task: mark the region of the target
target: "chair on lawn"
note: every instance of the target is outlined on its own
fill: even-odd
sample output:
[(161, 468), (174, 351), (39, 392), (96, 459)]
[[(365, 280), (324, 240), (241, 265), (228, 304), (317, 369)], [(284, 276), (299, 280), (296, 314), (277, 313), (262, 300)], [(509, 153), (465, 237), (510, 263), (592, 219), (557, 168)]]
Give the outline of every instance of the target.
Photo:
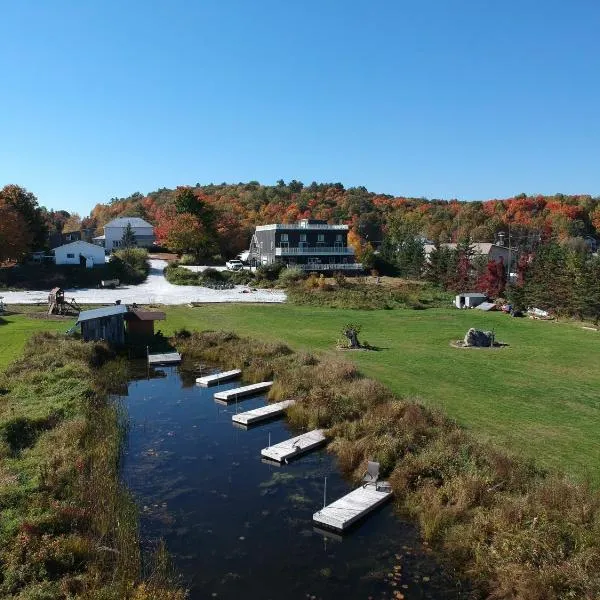
[(380, 463), (371, 461), (368, 461), (367, 467), (367, 471), (363, 477), (363, 488), (370, 484), (375, 486), (376, 491), (377, 489), (377, 484), (379, 480), (380, 467)]

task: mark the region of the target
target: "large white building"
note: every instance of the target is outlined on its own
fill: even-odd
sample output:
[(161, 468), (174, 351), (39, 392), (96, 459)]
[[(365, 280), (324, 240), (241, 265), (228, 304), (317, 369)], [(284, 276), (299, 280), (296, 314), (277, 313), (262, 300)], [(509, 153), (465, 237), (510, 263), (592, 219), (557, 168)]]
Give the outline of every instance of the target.
[(55, 261), (57, 265), (76, 265), (85, 264), (86, 267), (90, 268), (94, 266), (105, 264), (105, 253), (103, 248), (98, 245), (79, 240), (71, 243), (56, 247), (53, 251), (55, 256)]
[(94, 242), (104, 247), (108, 252), (121, 247), (124, 233), (129, 223), (135, 236), (135, 245), (139, 247), (151, 247), (155, 239), (153, 226), (140, 217), (120, 217), (111, 221), (104, 226), (104, 235), (93, 238)]

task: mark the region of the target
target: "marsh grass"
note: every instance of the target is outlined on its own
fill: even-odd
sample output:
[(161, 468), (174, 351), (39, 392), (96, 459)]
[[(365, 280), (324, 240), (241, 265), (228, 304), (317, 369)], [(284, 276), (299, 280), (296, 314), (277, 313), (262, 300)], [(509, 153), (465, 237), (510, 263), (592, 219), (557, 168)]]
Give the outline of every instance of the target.
[(272, 376), (275, 382), (268, 397), (273, 401), (292, 397), (298, 401), (288, 411), (288, 419), (299, 428), (326, 427), (331, 441), (329, 449), (337, 454), (342, 470), (358, 482), (369, 460), (377, 460), (393, 488), (398, 509), (418, 521), (424, 539), (440, 552), (441, 558), (472, 582), (481, 597), (498, 599), (549, 600), (568, 598), (592, 599), (600, 597), (600, 495), (585, 484), (576, 483), (557, 473), (544, 471), (531, 462), (476, 439), (442, 414), (409, 400), (398, 398), (378, 382), (362, 377), (355, 366), (337, 359), (294, 353), (284, 345), (263, 343), (224, 332), (202, 332), (176, 338), (173, 343), (190, 358), (243, 369), (244, 380), (252, 382)]
[(10, 366), (0, 378), (0, 536), (0, 596), (8, 598), (33, 599), (85, 597), (109, 600), (127, 598), (183, 598), (183, 593), (164, 577), (142, 578), (137, 522), (138, 514), (135, 504), (119, 481), (119, 461), (125, 426), (124, 416), (108, 394), (126, 381), (126, 364), (105, 345), (88, 343), (42, 332), (29, 341), (21, 358)]

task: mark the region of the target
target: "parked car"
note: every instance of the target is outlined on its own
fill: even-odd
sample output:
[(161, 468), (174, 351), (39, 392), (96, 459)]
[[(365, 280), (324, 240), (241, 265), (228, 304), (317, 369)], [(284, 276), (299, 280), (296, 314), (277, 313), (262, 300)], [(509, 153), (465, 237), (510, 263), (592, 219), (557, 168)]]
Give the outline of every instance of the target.
[(233, 259), (231, 260), (226, 262), (226, 266), (228, 270), (235, 271), (242, 270), (243, 268), (243, 264), (241, 260)]

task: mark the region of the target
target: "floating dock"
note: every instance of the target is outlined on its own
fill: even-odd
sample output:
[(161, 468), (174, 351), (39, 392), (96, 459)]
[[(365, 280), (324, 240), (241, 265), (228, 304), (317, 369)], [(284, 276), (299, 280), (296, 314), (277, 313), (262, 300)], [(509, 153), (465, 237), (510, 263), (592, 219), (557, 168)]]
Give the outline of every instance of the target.
[(313, 522), (319, 526), (339, 531), (343, 531), (388, 500), (392, 497), (391, 487), (387, 484), (382, 482), (377, 489), (371, 484), (357, 489), (313, 514)]
[(214, 399), (226, 402), (232, 402), (239, 398), (261, 393), (269, 390), (272, 385), (273, 381), (268, 381), (249, 385), (224, 391), (216, 392), (214, 395)]
[(236, 369), (228, 371), (222, 372), (211, 375), (200, 377), (196, 379), (196, 383), (202, 386), (207, 387), (211, 385), (215, 385), (222, 382), (238, 377), (241, 373), (241, 369)]
[(255, 409), (241, 413), (232, 416), (232, 421), (237, 424), (249, 426), (265, 420), (281, 416), (288, 407), (294, 404), (295, 400), (286, 400), (281, 402), (271, 404)]
[(261, 450), (261, 456), (280, 463), (284, 462), (308, 452), (326, 443), (326, 438), (322, 429), (317, 429), (268, 447)]
[(148, 354), (148, 364), (152, 365), (165, 364), (173, 364), (181, 362), (181, 355), (176, 352), (171, 353), (166, 353)]

